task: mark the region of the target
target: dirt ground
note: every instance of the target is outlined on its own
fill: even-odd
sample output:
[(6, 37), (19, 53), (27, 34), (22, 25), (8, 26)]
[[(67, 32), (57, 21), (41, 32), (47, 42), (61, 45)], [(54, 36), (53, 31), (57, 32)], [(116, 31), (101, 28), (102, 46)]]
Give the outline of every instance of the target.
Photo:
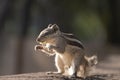
[(84, 79), (80, 78), (70, 78), (59, 75), (46, 75), (45, 73), (41, 72), (37, 73), (35, 73), (23, 74), (16, 75), (2, 76), (0, 78), (0, 80), (120, 80), (120, 74), (103, 74), (93, 75)]

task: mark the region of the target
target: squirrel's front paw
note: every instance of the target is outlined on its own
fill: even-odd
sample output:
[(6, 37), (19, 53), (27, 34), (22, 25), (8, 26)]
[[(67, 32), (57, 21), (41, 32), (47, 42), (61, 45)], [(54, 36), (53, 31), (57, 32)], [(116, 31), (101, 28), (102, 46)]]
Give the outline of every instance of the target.
[(44, 48), (40, 45), (35, 45), (34, 49), (36, 50), (34, 51), (39, 50), (43, 49)]

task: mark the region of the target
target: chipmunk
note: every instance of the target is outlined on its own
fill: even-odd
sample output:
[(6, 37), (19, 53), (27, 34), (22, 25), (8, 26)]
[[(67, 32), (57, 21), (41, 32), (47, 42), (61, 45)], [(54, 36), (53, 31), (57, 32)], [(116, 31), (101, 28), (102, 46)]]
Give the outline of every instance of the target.
[[(66, 76), (77, 77), (85, 77), (86, 75), (87, 66), (88, 67), (92, 64), (96, 65), (94, 64), (97, 64), (93, 62), (95, 62), (95, 59), (91, 57), (91, 58), (86, 57), (84, 51), (84, 47), (82, 43), (72, 34), (66, 33), (61, 32), (58, 26), (55, 23), (54, 25), (50, 24), (49, 26), (48, 24), (48, 27), (41, 31), (39, 35), (36, 40), (36, 41), (40, 44), (35, 46), (35, 50), (40, 50), (45, 53), (51, 56), (55, 55), (55, 64), (57, 68), (58, 72), (53, 72), (55, 73), (62, 74)], [(93, 61), (91, 64), (90, 62), (93, 60)], [(80, 76), (77, 74), (80, 73)]]

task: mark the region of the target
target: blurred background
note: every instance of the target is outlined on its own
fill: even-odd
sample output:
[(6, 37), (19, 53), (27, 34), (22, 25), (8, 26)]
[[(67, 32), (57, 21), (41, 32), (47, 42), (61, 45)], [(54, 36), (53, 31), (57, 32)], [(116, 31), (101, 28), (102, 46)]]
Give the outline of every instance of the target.
[(99, 63), (96, 71), (101, 72), (101, 71), (114, 73), (112, 72), (120, 72), (120, 62), (119, 64), (120, 58), (120, 0), (0, 0), (0, 75), (16, 74), (21, 73), (29, 73), (34, 72), (47, 71), (56, 70), (56, 69), (54, 65), (54, 57), (49, 57), (44, 54), (43, 53), (34, 51), (34, 47), (37, 43), (35, 41), (41, 30), (48, 26), (48, 24), (56, 24), (60, 27), (61, 31), (75, 34), (81, 41), (85, 46), (86, 50), (87, 53), (93, 55), (91, 54), (96, 54), (98, 55)]

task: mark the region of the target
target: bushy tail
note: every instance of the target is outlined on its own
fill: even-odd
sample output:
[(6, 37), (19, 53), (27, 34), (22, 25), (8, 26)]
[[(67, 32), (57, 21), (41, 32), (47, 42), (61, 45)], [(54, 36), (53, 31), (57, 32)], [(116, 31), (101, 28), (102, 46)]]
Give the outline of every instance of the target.
[(88, 62), (88, 65), (92, 67), (93, 66), (94, 66), (98, 63), (98, 59), (96, 55), (94, 55), (90, 57), (85, 56), (85, 58)]

